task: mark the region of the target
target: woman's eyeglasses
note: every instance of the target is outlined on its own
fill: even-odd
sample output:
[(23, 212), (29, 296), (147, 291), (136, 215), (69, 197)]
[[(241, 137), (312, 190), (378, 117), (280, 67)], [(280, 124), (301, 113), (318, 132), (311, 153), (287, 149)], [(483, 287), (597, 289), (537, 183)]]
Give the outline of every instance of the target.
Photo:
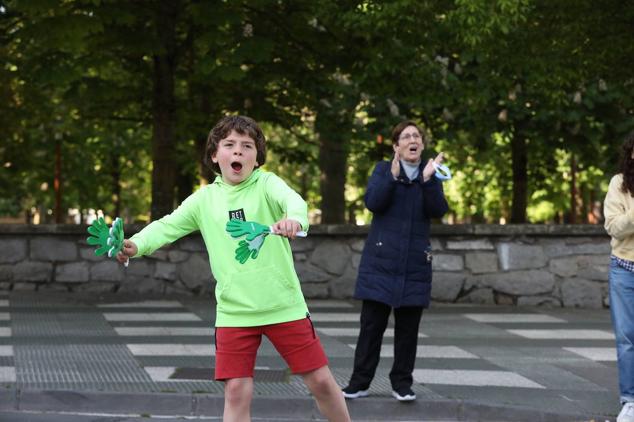
[(411, 139), (415, 140), (419, 140), (422, 139), (421, 135), (417, 133), (412, 133), (399, 137), (399, 141), (407, 141)]

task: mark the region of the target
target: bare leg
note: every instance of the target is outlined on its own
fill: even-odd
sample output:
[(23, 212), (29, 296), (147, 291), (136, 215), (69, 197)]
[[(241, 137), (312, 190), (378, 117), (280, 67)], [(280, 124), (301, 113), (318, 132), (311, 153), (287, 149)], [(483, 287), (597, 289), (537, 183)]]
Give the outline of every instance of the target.
[(228, 379), (225, 383), (225, 396), (223, 422), (251, 422), (250, 411), (254, 385), (253, 378), (246, 377), (244, 378), (238, 378)]
[(305, 383), (315, 398), (319, 409), (324, 416), (331, 422), (349, 422), (350, 418), (346, 404), (340, 388), (337, 384), (328, 366), (324, 366), (316, 370), (303, 374), (302, 375)]

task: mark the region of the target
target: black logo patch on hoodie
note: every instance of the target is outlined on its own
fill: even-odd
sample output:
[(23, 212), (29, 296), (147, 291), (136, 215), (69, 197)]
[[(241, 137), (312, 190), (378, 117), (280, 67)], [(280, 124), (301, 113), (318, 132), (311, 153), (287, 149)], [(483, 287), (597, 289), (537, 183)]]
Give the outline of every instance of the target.
[(244, 214), (244, 209), (239, 209), (237, 210), (230, 210), (229, 213), (229, 220), (235, 219), (238, 220), (242, 221), (246, 221), (245, 212)]

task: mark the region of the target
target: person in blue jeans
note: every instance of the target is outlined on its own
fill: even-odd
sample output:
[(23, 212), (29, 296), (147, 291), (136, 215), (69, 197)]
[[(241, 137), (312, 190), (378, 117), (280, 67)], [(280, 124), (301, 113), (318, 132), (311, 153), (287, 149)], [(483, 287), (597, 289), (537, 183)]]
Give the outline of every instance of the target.
[(620, 173), (616, 175), (611, 179), (604, 203), (605, 229), (611, 237), (611, 258), (609, 276), (609, 292), (611, 315), (616, 341), (620, 397), (622, 407), (616, 422), (634, 422), (634, 131), (626, 137), (622, 147), (619, 168)]
[(366, 207), (374, 214), (360, 263), (354, 297), (363, 301), (360, 318), (360, 331), (355, 351), (353, 372), (348, 385), (342, 389), (345, 399), (366, 397), (380, 358), (381, 344), (390, 314), (394, 311), (394, 361), (389, 375), (393, 397), (402, 402), (416, 400), (416, 395), (412, 389), (414, 368), (417, 349), (418, 329), (423, 309), (429, 306), (432, 276), (431, 263), (432, 258), (429, 235), (431, 219), (442, 217), (448, 209), (441, 182), (435, 175), (434, 163), (441, 164), (443, 160), (442, 152), (433, 160), (423, 161), (421, 156), (426, 144), (425, 133), (412, 121), (403, 121), (395, 126), (392, 133), (394, 155), (392, 160), (378, 162), (371, 176), (364, 196)]

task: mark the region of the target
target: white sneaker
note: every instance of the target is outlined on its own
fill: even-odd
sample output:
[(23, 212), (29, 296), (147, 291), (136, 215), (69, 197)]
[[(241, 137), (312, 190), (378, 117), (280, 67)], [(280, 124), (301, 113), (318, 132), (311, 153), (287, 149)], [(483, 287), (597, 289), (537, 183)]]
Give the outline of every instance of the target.
[(617, 418), (617, 422), (634, 422), (634, 402), (628, 402), (623, 405), (623, 406)]
[(416, 395), (411, 388), (403, 388), (398, 391), (394, 390), (392, 392), (392, 396), (401, 402), (407, 402), (416, 400)]
[(369, 394), (369, 389), (363, 390), (352, 388), (348, 386), (341, 390), (345, 399), (354, 399), (358, 398), (367, 397)]

